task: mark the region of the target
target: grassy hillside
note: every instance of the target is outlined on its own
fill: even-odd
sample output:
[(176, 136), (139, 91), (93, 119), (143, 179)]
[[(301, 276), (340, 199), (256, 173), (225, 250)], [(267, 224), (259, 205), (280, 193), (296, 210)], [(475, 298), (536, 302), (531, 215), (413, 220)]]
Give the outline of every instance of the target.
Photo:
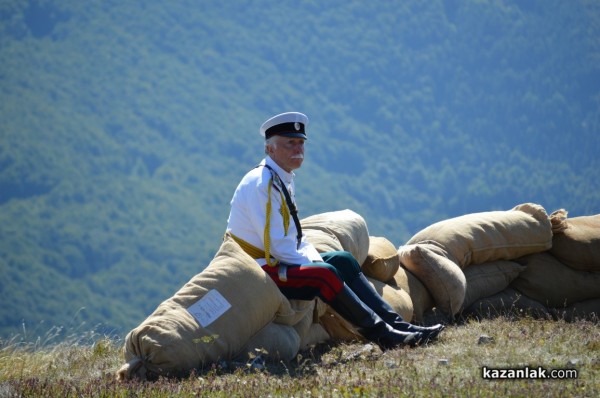
[[(98, 340), (95, 345), (79, 345), (69, 341), (54, 347), (40, 345), (4, 346), (0, 353), (0, 392), (7, 396), (49, 396), (120, 397), (124, 396), (181, 397), (209, 396), (214, 397), (312, 396), (327, 397), (381, 396), (407, 397), (522, 396), (543, 397), (596, 397), (600, 392), (599, 338), (597, 325), (587, 322), (538, 321), (527, 318), (516, 319), (498, 318), (479, 322), (471, 322), (447, 329), (436, 344), (421, 348), (402, 348), (383, 353), (371, 345), (349, 344), (316, 347), (302, 352), (293, 361), (276, 363), (267, 360), (264, 366), (249, 367), (244, 363), (224, 361), (209, 369), (200, 369), (196, 374), (181, 380), (160, 379), (154, 382), (131, 381), (120, 383), (115, 381), (115, 372), (122, 364), (119, 343), (109, 340)], [(548, 377), (554, 369), (560, 375), (578, 378), (560, 379), (513, 379), (491, 380), (483, 378), (483, 368), (545, 369)]]
[(271, 115), (288, 110), (303, 110), (311, 120), (306, 164), (297, 174), (301, 216), (348, 208), (364, 216), (372, 235), (385, 236), (399, 246), (422, 228), (441, 219), (474, 212), (512, 208), (522, 202), (537, 202), (550, 211), (563, 207), (573, 216), (600, 213), (600, 139), (599, 5), (595, 2), (529, 1), (410, 1), (399, 4), (355, 1), (205, 2), (186, 1), (104, 2), (9, 0), (0, 3), (0, 299), (0, 335), (9, 336), (19, 331), (23, 323), (34, 331), (43, 326), (98, 325), (119, 335), (128, 331), (209, 262), (219, 245), (228, 214), (228, 203), (240, 177), (263, 157), (258, 125)]

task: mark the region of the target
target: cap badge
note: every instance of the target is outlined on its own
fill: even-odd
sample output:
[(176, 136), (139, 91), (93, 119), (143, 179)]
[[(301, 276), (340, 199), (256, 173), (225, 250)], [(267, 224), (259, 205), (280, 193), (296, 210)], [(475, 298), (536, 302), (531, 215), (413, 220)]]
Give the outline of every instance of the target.
[(295, 122), (294, 125), (295, 130), (298, 131), (301, 129), (301, 126), (299, 122)]

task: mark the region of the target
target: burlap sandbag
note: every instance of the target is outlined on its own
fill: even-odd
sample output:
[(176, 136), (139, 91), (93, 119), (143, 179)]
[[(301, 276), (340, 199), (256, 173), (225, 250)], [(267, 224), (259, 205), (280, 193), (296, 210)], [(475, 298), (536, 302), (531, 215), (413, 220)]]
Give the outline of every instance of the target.
[(303, 232), (306, 237), (307, 241), (313, 245), (319, 253), (322, 253), (335, 251), (339, 251), (343, 250), (342, 244), (340, 243), (338, 239), (333, 232), (328, 231), (324, 229), (310, 229), (304, 228)]
[(304, 350), (312, 346), (328, 341), (331, 337), (329, 335), (322, 325), (319, 323), (319, 319), (314, 319), (311, 317), (305, 317), (300, 323), (294, 326), (294, 327), (300, 336), (300, 350)]
[(308, 331), (305, 335), (303, 339), (301, 340), (300, 349), (303, 350), (307, 349), (312, 346), (319, 344), (325, 343), (330, 340), (330, 336), (325, 329), (320, 323), (312, 323)]
[(298, 312), (305, 311), (305, 315), (301, 321), (294, 325), (294, 328), (300, 337), (300, 349), (302, 350), (314, 345), (328, 341), (331, 337), (320, 323), (320, 317), (326, 313), (328, 306), (321, 299), (317, 298), (311, 301), (290, 300), (291, 306)]
[(599, 215), (578, 217), (570, 218), (565, 221), (566, 227), (561, 233), (555, 233), (553, 237), (553, 245), (549, 252), (564, 264), (572, 268), (583, 271), (600, 271), (600, 213)]
[(270, 322), (266, 326), (253, 336), (241, 350), (240, 355), (236, 358), (239, 360), (246, 360), (259, 353), (266, 354), (269, 359), (277, 361), (281, 360), (288, 361), (293, 359), (297, 354), (300, 348), (300, 337), (294, 327)]
[(515, 289), (547, 306), (560, 308), (574, 304), (581, 301), (600, 297), (600, 272), (579, 271), (565, 265), (548, 252), (529, 255), (515, 260), (527, 268), (511, 284)]
[(478, 318), (492, 318), (509, 314), (521, 316), (526, 315), (536, 318), (550, 319), (551, 315), (547, 307), (535, 300), (530, 298), (510, 287), (494, 295), (476, 301), (463, 311), (462, 315), (467, 316), (474, 316)]
[(332, 340), (345, 342), (366, 341), (366, 340), (358, 331), (358, 329), (329, 306), (326, 306), (326, 310), (324, 314), (319, 317), (319, 322), (326, 331)]
[[(238, 355), (245, 344), (275, 318), (284, 323), (288, 317), (295, 318), (296, 313), (271, 279), (250, 256), (245, 253), (233, 239), (226, 237), (214, 258), (205, 270), (195, 276), (172, 297), (166, 300), (145, 320), (126, 336), (124, 351), (126, 364), (119, 370), (117, 376), (120, 380), (161, 376), (175, 376), (185, 374), (194, 369), (221, 359), (231, 359)], [(213, 297), (216, 290), (232, 307), (203, 328), (187, 309), (210, 293)]]
[[(298, 312), (303, 312), (305, 315), (294, 327), (300, 338), (300, 349), (304, 349), (308, 346), (326, 341), (329, 337), (326, 331), (318, 324), (319, 318), (325, 311), (325, 304), (321, 307), (317, 307), (317, 303), (321, 300), (315, 299), (310, 301), (298, 300), (290, 300), (291, 307)], [(318, 329), (315, 325), (319, 325)]]
[(467, 286), (466, 287), (465, 298), (463, 304), (463, 308), (467, 308), (477, 300), (494, 295), (506, 289), (509, 285), (526, 267), (514, 261), (508, 261), (500, 260), (482, 264), (473, 265), (464, 269)]
[(434, 307), (434, 301), (431, 295), (423, 283), (411, 272), (401, 265), (393, 278), (394, 279), (388, 283), (399, 287), (406, 291), (409, 295), (413, 304), (413, 314), (411, 319), (413, 323), (422, 324), (424, 323), (424, 313)]
[(564, 308), (554, 308), (550, 310), (556, 318), (571, 322), (579, 320), (588, 320), (596, 322), (600, 322), (600, 298), (596, 298), (579, 302)]
[(443, 250), (433, 242), (424, 242), (417, 244), (401, 246), (398, 251), (401, 262), (406, 268), (417, 276), (431, 294), (435, 302), (437, 308), (450, 316), (455, 315), (460, 309), (464, 300), (466, 288), (466, 279), (461, 269), (452, 261), (443, 255)]
[(538, 204), (524, 203), (508, 211), (495, 211), (470, 214), (441, 221), (431, 225), (414, 235), (406, 244), (414, 244), (426, 241), (435, 241), (446, 251), (445, 256), (454, 261), (462, 268), (472, 264), (480, 264), (497, 260), (511, 260), (529, 254), (548, 250), (552, 245), (552, 224), (544, 208)]
[(402, 316), (402, 318), (408, 322), (411, 321), (413, 314), (413, 306), (412, 301), (408, 293), (400, 288), (380, 281), (373, 278), (367, 278), (368, 280), (381, 297), (393, 308), (395, 312)]
[(365, 260), (361, 266), (363, 273), (367, 276), (382, 282), (386, 282), (392, 280), (400, 266), (400, 259), (398, 255), (397, 250), (394, 244), (384, 237), (377, 237), (371, 236), (370, 239), (369, 249)]
[(342, 245), (343, 250), (347, 251), (353, 254), (358, 263), (362, 264), (366, 258), (369, 248), (369, 235), (367, 226), (363, 217), (352, 211), (347, 209), (345, 210), (323, 213), (311, 216), (301, 220), (303, 230), (317, 229), (333, 233)]

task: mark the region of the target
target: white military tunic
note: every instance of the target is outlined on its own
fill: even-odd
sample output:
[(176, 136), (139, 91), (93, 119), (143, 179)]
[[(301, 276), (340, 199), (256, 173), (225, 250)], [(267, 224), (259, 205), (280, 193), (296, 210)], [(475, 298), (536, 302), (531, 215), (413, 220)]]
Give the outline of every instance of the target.
[[(264, 251), (264, 230), (266, 222), (266, 208), (268, 197), (268, 185), (271, 178), (271, 172), (265, 167), (257, 167), (248, 172), (239, 183), (231, 201), (231, 209), (226, 231)], [(297, 229), (291, 217), (287, 234), (285, 236), (283, 217), (281, 213), (282, 201), (280, 194), (273, 185), (271, 193), (270, 238), (270, 252), (272, 257), (285, 263), (301, 265), (323, 260), (313, 245), (307, 242), (303, 234), (299, 249), (297, 245)], [(294, 173), (288, 173), (278, 166), (268, 155), (260, 164), (261, 166), (268, 165), (278, 174), (288, 190), (295, 204), (294, 191)], [(262, 266), (266, 264), (266, 259), (262, 258), (256, 261)]]

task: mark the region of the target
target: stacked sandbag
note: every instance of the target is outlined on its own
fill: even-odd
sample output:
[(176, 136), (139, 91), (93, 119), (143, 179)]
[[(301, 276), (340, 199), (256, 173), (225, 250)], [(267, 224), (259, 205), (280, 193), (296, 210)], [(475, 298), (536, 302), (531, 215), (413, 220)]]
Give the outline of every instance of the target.
[(411, 299), (413, 306), (413, 315), (405, 320), (420, 324), (425, 324), (425, 313), (434, 307), (434, 301), (431, 295), (425, 286), (417, 276), (404, 267), (401, 266), (394, 276), (394, 280), (389, 283), (393, 286), (399, 287), (408, 293)]
[[(567, 212), (563, 209), (551, 213), (553, 236), (553, 247), (546, 251), (527, 255), (514, 260), (525, 268), (510, 283), (509, 287), (496, 295), (480, 299), (470, 306), (470, 311), (476, 311), (480, 314), (485, 311), (492, 312), (491, 307), (500, 307), (499, 301), (511, 303), (513, 309), (539, 316), (547, 317), (551, 315), (555, 318), (570, 321), (578, 319), (590, 319), (598, 321), (600, 313), (600, 215), (579, 217), (567, 219)], [(478, 267), (469, 267), (464, 271), (469, 281), (468, 272)], [(500, 309), (507, 310), (506, 305)]]
[[(307, 239), (320, 253), (345, 250), (351, 253), (360, 265), (364, 262), (368, 255), (370, 239), (366, 222), (361, 216), (350, 210), (345, 210), (322, 213), (307, 217), (301, 220), (302, 229)], [(325, 337), (339, 341), (351, 341), (364, 340), (360, 334), (354, 326), (331, 308), (320, 300), (317, 301), (315, 312), (316, 316), (313, 322), (305, 321), (298, 325), (301, 335), (301, 347), (305, 347), (310, 344), (324, 341)]]
[(413, 313), (413, 307), (412, 300), (408, 293), (398, 286), (394, 286), (377, 280), (372, 278), (367, 278), (368, 280), (377, 292), (392, 308), (395, 312), (402, 316), (404, 320), (410, 321)]
[(328, 231), (325, 229), (312, 229), (304, 228), (303, 232), (308, 242), (312, 244), (316, 249), (320, 253), (339, 251), (343, 250), (342, 244), (340, 242), (333, 232)]
[(300, 349), (302, 350), (314, 345), (326, 342), (330, 339), (330, 336), (319, 322), (319, 318), (326, 313), (325, 312), (326, 304), (316, 297), (315, 299), (310, 301), (298, 300), (290, 300), (290, 304), (295, 311), (304, 314), (303, 318), (293, 326), (300, 338)]
[[(410, 322), (414, 317), (415, 310), (413, 306), (412, 294), (418, 299), (420, 304), (424, 301), (431, 302), (429, 294), (421, 282), (413, 275), (408, 276), (406, 270), (401, 268), (400, 257), (394, 244), (385, 237), (379, 237), (371, 236), (369, 249), (366, 260), (361, 266), (362, 271), (367, 277), (376, 290), (406, 321)], [(424, 296), (430, 299), (422, 299), (418, 292), (422, 292)]]
[(419, 242), (421, 243), (401, 246), (398, 251), (402, 265), (415, 275), (427, 288), (434, 300), (437, 308), (450, 316), (454, 316), (461, 308), (465, 297), (466, 283), (465, 277), (462, 271), (457, 264), (444, 256), (444, 249), (434, 242)]
[(468, 267), (464, 270), (466, 281), (466, 287), (465, 298), (463, 304), (463, 309), (467, 308), (477, 301), (484, 298), (495, 295), (506, 289), (519, 275), (526, 267), (514, 261), (499, 260)]
[(562, 319), (568, 322), (575, 321), (581, 319), (599, 322), (600, 318), (600, 298), (596, 298), (594, 299), (586, 300), (561, 308), (552, 308), (551, 310), (554, 317), (558, 319)]
[(329, 305), (325, 305), (325, 310), (323, 315), (319, 318), (319, 322), (325, 330), (332, 340), (346, 342), (367, 341), (359, 332), (357, 328), (334, 310)]
[(526, 296), (531, 298), (548, 307), (557, 308), (565, 308), (583, 301), (600, 298), (600, 272), (582, 271), (572, 268), (564, 264), (548, 251), (546, 252), (533, 254), (517, 259), (519, 263), (527, 267), (510, 285)]
[(522, 256), (547, 250), (552, 247), (552, 224), (544, 208), (538, 204), (526, 203), (517, 206), (508, 211), (495, 211), (470, 214), (438, 222), (433, 224), (419, 232), (410, 239), (407, 244), (417, 244), (423, 242), (435, 242), (442, 250), (441, 254), (450, 259), (462, 268), (472, 264), (481, 264), (492, 261), (501, 260), (512, 260)]
[(361, 265), (362, 272), (367, 276), (382, 282), (387, 282), (392, 280), (400, 267), (400, 258), (394, 244), (385, 237), (380, 237), (370, 236), (369, 241), (369, 249), (365, 260)]
[[(290, 306), (295, 311), (295, 316), (289, 316), (282, 318), (278, 318), (269, 324), (254, 336), (244, 347), (241, 354), (237, 359), (242, 361), (250, 358), (253, 353), (258, 352), (266, 353), (271, 360), (281, 360), (288, 361), (293, 359), (301, 349), (305, 349), (310, 346), (325, 342), (329, 340), (329, 336), (322, 326), (318, 322), (318, 317), (324, 313), (324, 309), (317, 308), (317, 299), (312, 300), (289, 300)], [(277, 322), (283, 322), (283, 324)]]
[[(273, 329), (278, 327), (270, 326), (273, 321), (290, 326), (298, 322), (303, 314), (296, 313), (271, 279), (251, 257), (245, 253), (233, 239), (227, 236), (211, 263), (200, 273), (195, 276), (172, 297), (162, 302), (152, 314), (126, 336), (124, 349), (125, 365), (116, 373), (119, 380), (164, 376), (176, 376), (186, 374), (193, 369), (224, 359), (231, 359), (239, 355), (248, 342), (266, 328)], [(291, 336), (292, 347), (270, 347), (289, 357), (291, 351), (297, 348), (298, 344), (291, 331), (286, 329)]]
[[(553, 256), (563, 264), (576, 271), (591, 272), (594, 279), (600, 271), (600, 215), (585, 216), (566, 218), (566, 211), (560, 210), (565, 220), (561, 229), (553, 235), (553, 245), (549, 252)], [(559, 319), (570, 321), (578, 319), (600, 320), (600, 291), (595, 297), (558, 308), (552, 308), (553, 314)]]
[(509, 287), (494, 295), (477, 300), (464, 310), (462, 314), (467, 317), (472, 316), (478, 318), (493, 318), (498, 316), (514, 314), (531, 316), (537, 318), (549, 319), (551, 315), (547, 307), (541, 303), (522, 294), (509, 286)]
[(262, 353), (266, 354), (273, 360), (279, 361), (280, 360), (288, 361), (294, 358), (297, 354), (300, 348), (301, 340), (299, 335), (294, 327), (273, 322), (270, 322), (249, 340), (244, 346), (236, 359), (239, 361), (244, 361), (250, 359), (257, 353)]
[[(550, 249), (552, 245), (553, 223), (542, 206), (526, 202), (508, 211), (495, 211), (470, 214), (438, 222), (429, 226), (416, 234), (403, 246), (398, 249), (402, 265), (416, 275), (425, 285), (434, 299), (436, 308), (452, 317), (464, 308), (467, 287), (467, 280), (462, 270), (469, 266), (488, 263), (501, 260), (512, 260), (533, 253), (537, 253)], [(478, 297), (487, 293), (477, 292)]]
[(311, 323), (303, 339), (301, 340), (300, 347), (301, 350), (305, 350), (316, 345), (324, 343), (332, 339), (327, 331), (321, 323)]
[[(310, 230), (318, 230), (335, 236), (341, 245), (342, 250), (350, 252), (361, 265), (364, 262), (368, 254), (370, 240), (367, 225), (363, 217), (351, 210), (345, 210), (328, 212), (315, 215), (302, 219), (301, 224), (303, 230), (307, 236), (308, 241), (312, 243), (309, 237), (311, 234)], [(328, 246), (335, 246), (334, 242), (329, 241)]]
[(600, 272), (600, 214), (592, 216), (585, 216), (570, 218), (565, 221), (565, 228), (559, 233), (554, 233), (552, 247), (549, 252), (562, 263), (576, 270), (587, 271)]

